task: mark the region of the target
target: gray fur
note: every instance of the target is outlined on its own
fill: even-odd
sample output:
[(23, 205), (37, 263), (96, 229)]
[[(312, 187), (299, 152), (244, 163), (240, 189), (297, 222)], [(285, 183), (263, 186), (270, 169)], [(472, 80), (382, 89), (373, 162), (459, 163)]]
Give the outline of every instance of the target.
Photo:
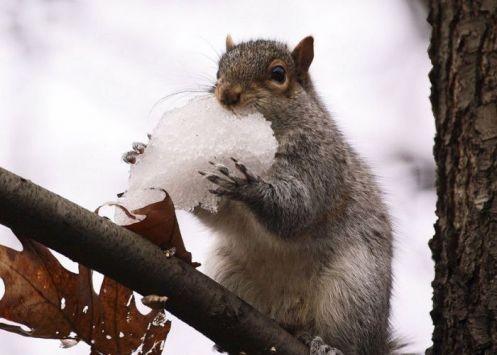
[[(274, 164), (265, 176), (235, 182), (229, 179), (231, 167), (219, 167), (217, 176), (225, 181), (214, 192), (224, 196), (216, 215), (198, 209), (195, 213), (219, 235), (211, 267), (214, 278), (259, 310), (273, 318), (296, 335), (303, 333), (320, 337), (328, 344), (348, 354), (386, 354), (390, 352), (389, 342), (390, 336), (389, 317), (391, 285), (392, 234), (388, 214), (376, 184), (366, 165), (346, 142), (327, 111), (317, 96), (307, 73), (298, 73), (291, 53), (283, 43), (259, 40), (242, 43), (229, 50), (220, 60), (218, 77), (225, 82), (242, 86), (247, 105), (252, 105), (270, 121), (279, 145)], [(274, 58), (287, 62), (290, 84), (285, 92), (274, 92), (267, 83), (267, 67)], [(216, 184), (217, 178), (210, 178)]]

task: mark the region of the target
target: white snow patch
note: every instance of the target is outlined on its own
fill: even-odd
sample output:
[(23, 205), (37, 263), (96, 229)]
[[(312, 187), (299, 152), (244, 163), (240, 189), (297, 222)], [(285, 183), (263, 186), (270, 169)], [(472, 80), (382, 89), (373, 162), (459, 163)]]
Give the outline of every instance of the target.
[(65, 309), (66, 303), (66, 301), (64, 297), (60, 300), (60, 308), (61, 310)]
[(123, 338), (124, 337), (124, 333), (123, 332), (119, 332), (119, 336), (118, 334), (119, 338)]
[(85, 306), (84, 307), (82, 311), (85, 315), (88, 311), (89, 307), (87, 305)]
[(215, 171), (214, 167), (208, 162), (222, 163), (235, 172), (236, 170), (230, 158), (234, 157), (242, 162), (256, 175), (264, 175), (273, 162), (277, 147), (277, 143), (269, 122), (259, 113), (249, 113), (245, 115), (236, 115), (222, 107), (213, 96), (192, 99), (186, 106), (167, 112), (152, 133), (152, 138), (145, 151), (131, 168), (128, 191), (120, 202), (126, 206), (134, 208), (148, 204), (144, 200), (158, 200), (161, 196), (159, 191), (150, 191), (145, 195), (144, 190), (151, 188), (164, 188), (170, 195), (177, 209), (191, 211), (196, 205), (213, 212), (217, 210), (218, 198), (207, 190), (217, 187), (200, 175), (197, 171)]

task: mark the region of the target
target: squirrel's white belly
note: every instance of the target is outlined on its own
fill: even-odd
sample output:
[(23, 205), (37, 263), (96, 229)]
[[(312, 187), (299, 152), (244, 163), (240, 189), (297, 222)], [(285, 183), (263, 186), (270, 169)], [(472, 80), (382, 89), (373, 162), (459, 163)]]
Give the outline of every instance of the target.
[(207, 269), (210, 276), (260, 311), (283, 324), (300, 326), (309, 324), (314, 320), (317, 307), (317, 299), (316, 288), (318, 272), (312, 258), (294, 244), (271, 234), (260, 224), (249, 210), (240, 203), (230, 202), (215, 215), (200, 213), (198, 217), (211, 227), (217, 238), (215, 251), (208, 261)]

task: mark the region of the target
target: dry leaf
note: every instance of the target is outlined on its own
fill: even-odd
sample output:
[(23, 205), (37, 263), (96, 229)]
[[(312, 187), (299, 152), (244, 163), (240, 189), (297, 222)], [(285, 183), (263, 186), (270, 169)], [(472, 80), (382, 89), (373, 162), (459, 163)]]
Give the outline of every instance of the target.
[(122, 226), (146, 238), (164, 250), (172, 248), (175, 248), (175, 256), (197, 268), (200, 264), (192, 261), (191, 253), (186, 250), (184, 243), (182, 239), (177, 220), (173, 203), (171, 199), (165, 190), (159, 189), (165, 193), (165, 198), (161, 201), (150, 204), (142, 208), (130, 212), (125, 208), (117, 204), (107, 204), (113, 205), (121, 209), (130, 219), (137, 219), (136, 215), (146, 215), (145, 219), (135, 223)]
[[(66, 270), (46, 247), (30, 239), (19, 237), (24, 250), (19, 252), (4, 246), (0, 246), (0, 275), (5, 285), (5, 293), (0, 302), (0, 317), (30, 327), (29, 332), (18, 326), (0, 323), (0, 328), (26, 336), (52, 339), (68, 339), (82, 340), (91, 345), (92, 354), (129, 354), (134, 351), (139, 354), (160, 354), (171, 325), (162, 311), (153, 310), (146, 315), (142, 315), (136, 307), (133, 292), (108, 277), (104, 278), (100, 292), (98, 296), (93, 289), (91, 271), (80, 264), (79, 275)], [(146, 216), (144, 220), (124, 227), (145, 237), (163, 249), (175, 247), (177, 256), (196, 267), (200, 264), (191, 262), (191, 255), (185, 248), (178, 226), (172, 202), (166, 193), (165, 199), (132, 212)], [(73, 346), (74, 341), (65, 340), (62, 346)], [(126, 210), (129, 216), (137, 218)]]
[(5, 285), (5, 293), (0, 302), (0, 316), (4, 318), (27, 326), (30, 330), (26, 331), (19, 327), (0, 323), (0, 328), (23, 335), (32, 337), (56, 339), (71, 339), (82, 340), (91, 345), (92, 353), (117, 354), (128, 354), (142, 346), (143, 353), (159, 354), (170, 327), (169, 322), (153, 322), (158, 317), (163, 320), (162, 312), (153, 311), (143, 316), (136, 307), (133, 292), (109, 278), (105, 276), (99, 296), (93, 291), (91, 270), (80, 265), (78, 275), (63, 268), (51, 252), (44, 246), (34, 241), (20, 237), (24, 250), (21, 253), (4, 246), (0, 246), (0, 275)]

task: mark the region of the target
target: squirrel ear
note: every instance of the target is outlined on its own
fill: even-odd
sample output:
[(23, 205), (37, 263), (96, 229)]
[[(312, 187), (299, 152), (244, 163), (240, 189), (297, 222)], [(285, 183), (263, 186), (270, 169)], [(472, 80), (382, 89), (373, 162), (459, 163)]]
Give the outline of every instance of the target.
[(228, 34), (226, 38), (226, 51), (228, 51), (232, 49), (235, 45), (235, 44), (230, 34)]
[(292, 56), (295, 62), (298, 72), (303, 72), (303, 73), (307, 72), (312, 62), (314, 55), (313, 44), (314, 40), (312, 36), (308, 36), (301, 40), (292, 52)]

